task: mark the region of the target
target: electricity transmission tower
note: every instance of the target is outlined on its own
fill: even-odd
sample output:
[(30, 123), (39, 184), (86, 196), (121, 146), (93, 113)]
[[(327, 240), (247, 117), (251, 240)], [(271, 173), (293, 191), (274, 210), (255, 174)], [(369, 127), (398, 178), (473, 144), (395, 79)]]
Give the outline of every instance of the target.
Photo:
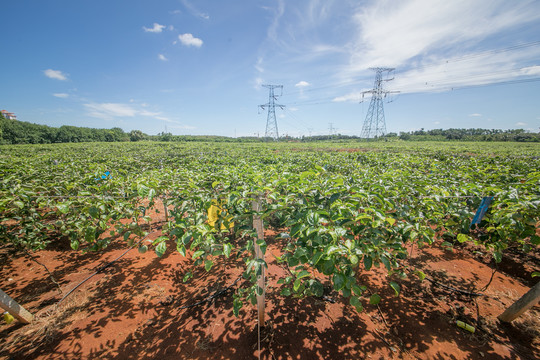
[(370, 69), (376, 72), (375, 80), (373, 89), (362, 93), (362, 98), (366, 94), (372, 94), (372, 96), (367, 114), (362, 128), (361, 137), (367, 139), (386, 135), (386, 128), (383, 104), (383, 99), (390, 93), (397, 93), (394, 91), (387, 91), (383, 90), (383, 81), (389, 81), (393, 80), (393, 76), (391, 79), (383, 79), (382, 72), (390, 72), (394, 70), (394, 68), (385, 68), (379, 67)]
[[(269, 99), (268, 103), (258, 106), (264, 111), (266, 106), (268, 109), (267, 121), (265, 135), (266, 138), (271, 138), (277, 140), (279, 137), (277, 122), (275, 112), (276, 105), (282, 109), (286, 106), (279, 104), (275, 103), (278, 97), (282, 95), (283, 89), (283, 85), (261, 85), (269, 89)], [(275, 95), (274, 89), (279, 88), (281, 91), (280, 95)]]

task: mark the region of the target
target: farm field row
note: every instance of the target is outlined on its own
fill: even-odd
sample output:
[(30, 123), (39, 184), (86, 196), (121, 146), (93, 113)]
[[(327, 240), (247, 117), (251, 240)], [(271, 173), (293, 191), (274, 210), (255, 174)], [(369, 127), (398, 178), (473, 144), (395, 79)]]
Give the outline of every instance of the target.
[[(174, 251), (190, 260), (191, 268), (183, 274), (183, 281), (194, 281), (199, 272), (216, 272), (228, 261), (239, 261), (245, 281), (234, 293), (233, 311), (237, 316), (250, 309), (261, 289), (257, 286), (256, 278), (268, 264), (254, 257), (253, 215), (261, 216), (266, 227), (274, 231), (274, 241), (280, 244), (275, 261), (288, 270), (276, 280), (283, 297), (323, 297), (331, 289), (358, 311), (401, 294), (401, 279), (415, 277), (422, 280), (427, 276), (423, 271), (408, 265), (407, 259), (414, 250), (438, 242), (438, 246), (446, 249), (469, 244), (489, 254), (496, 264), (508, 252), (524, 254), (537, 251), (540, 240), (537, 231), (540, 220), (540, 146), (535, 144), (481, 143), (324, 143), (312, 144), (290, 143), (243, 144), (141, 142), (137, 143), (2, 146), (0, 157), (0, 242), (16, 248), (38, 251), (66, 242), (73, 250), (102, 252), (120, 236), (131, 247), (151, 230), (152, 214), (164, 215), (164, 203), (167, 209), (167, 220), (157, 237), (138, 246), (141, 253), (151, 249), (159, 258)], [(380, 275), (385, 272), (384, 284), (379, 293), (368, 291), (369, 273)], [(492, 197), (488, 211), (477, 225), (471, 223), (482, 199)], [(257, 244), (265, 251), (269, 243), (260, 239)], [(260, 204), (262, 210), (254, 211), (254, 202)], [(522, 277), (536, 275), (531, 271)]]

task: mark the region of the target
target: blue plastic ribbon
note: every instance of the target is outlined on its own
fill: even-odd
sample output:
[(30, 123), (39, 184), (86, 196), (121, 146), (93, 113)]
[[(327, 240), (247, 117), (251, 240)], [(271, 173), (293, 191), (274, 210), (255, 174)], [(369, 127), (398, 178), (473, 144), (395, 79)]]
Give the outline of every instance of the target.
[(479, 207), (471, 223), (470, 227), (472, 227), (472, 225), (478, 225), (487, 212), (488, 208), (491, 203), (493, 199), (493, 195), (489, 197), (483, 197)]

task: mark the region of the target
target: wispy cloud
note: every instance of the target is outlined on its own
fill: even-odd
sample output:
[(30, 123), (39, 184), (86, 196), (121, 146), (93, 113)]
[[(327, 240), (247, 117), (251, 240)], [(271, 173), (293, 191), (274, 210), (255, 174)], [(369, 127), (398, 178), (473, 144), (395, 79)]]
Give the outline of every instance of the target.
[(190, 33), (184, 33), (186, 34), (181, 34), (177, 37), (183, 45), (189, 46), (200, 47), (203, 45), (203, 41), (200, 39), (195, 37)]
[(210, 16), (206, 13), (202, 12), (196, 8), (193, 4), (186, 0), (183, 0), (181, 1), (185, 8), (193, 15), (197, 17), (199, 17), (203, 19), (208, 20), (210, 19)]
[(468, 115), (470, 117), (482, 117), (482, 114), (477, 113), (473, 113)]
[(309, 82), (305, 81), (301, 81), (297, 83), (296, 82), (295, 87), (301, 88), (304, 88), (310, 86), (311, 84)]
[(137, 110), (130, 106), (126, 104), (116, 103), (89, 103), (84, 105), (88, 112), (88, 115), (94, 117), (108, 120), (119, 117), (134, 117), (138, 112)]
[(260, 77), (258, 77), (254, 79), (254, 88), (257, 90), (261, 90), (262, 84), (263, 86), (264, 80)]
[(60, 98), (68, 98), (69, 96), (69, 94), (65, 93), (54, 93), (53, 96)]
[[(340, 81), (361, 77), (365, 78), (374, 76), (369, 67), (396, 67), (395, 80), (384, 84), (386, 89), (404, 93), (449, 91), (457, 88), (488, 85), (501, 82), (518, 80), (540, 75), (540, 66), (536, 65), (540, 54), (539, 42), (526, 43), (510, 39), (506, 48), (490, 48), (492, 37), (502, 37), (511, 29), (540, 19), (540, 3), (533, 1), (511, 3), (501, 0), (454, 1), (436, 0), (404, 0), (396, 3), (390, 0), (371, 1), (353, 10), (354, 34), (344, 48), (348, 53), (348, 61), (338, 71)], [(336, 97), (334, 101), (357, 101), (362, 91), (356, 91)], [(478, 47), (486, 49), (482, 51), (471, 51)]]
[(146, 32), (157, 33), (161, 33), (165, 27), (167, 26), (156, 23), (154, 23), (152, 28), (148, 28), (143, 26), (143, 30)]
[(345, 95), (335, 97), (331, 100), (334, 102), (344, 102), (357, 101), (361, 101), (362, 97), (362, 92), (352, 92)]
[(144, 117), (162, 121), (173, 124), (181, 124), (181, 123), (166, 116), (161, 112), (148, 110), (149, 105), (143, 102), (138, 104), (135, 100), (131, 99), (130, 104), (118, 103), (95, 103), (93, 102), (84, 104), (85, 107), (89, 116), (106, 120), (114, 120), (120, 118), (125, 118)]
[(54, 79), (64, 81), (68, 80), (68, 75), (59, 70), (48, 69), (43, 71), (45, 75), (46, 76), (52, 79)]
[(168, 59), (165, 55), (161, 54), (158, 54), (158, 58), (163, 61), (168, 61)]
[(517, 126), (527, 126), (528, 124), (524, 122), (518, 122), (514, 124)]

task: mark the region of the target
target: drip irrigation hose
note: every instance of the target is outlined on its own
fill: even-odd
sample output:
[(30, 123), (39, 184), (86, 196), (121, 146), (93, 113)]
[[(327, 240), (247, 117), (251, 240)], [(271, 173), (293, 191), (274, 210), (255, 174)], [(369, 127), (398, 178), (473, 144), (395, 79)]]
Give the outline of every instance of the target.
[(443, 284), (432, 279), (428, 277), (424, 278), (433, 284), (441, 287), (451, 291), (459, 293), (465, 295), (475, 297), (484, 296), (484, 294), (471, 292), (459, 289)]
[(78, 284), (63, 296), (55, 305), (56, 306), (57, 306), (66, 298), (78, 288), (94, 276), (96, 275), (105, 269), (124, 256), (130, 251), (139, 245), (150, 235), (157, 232), (158, 231), (153, 231), (145, 236), (125, 251), (119, 256), (113, 260), (103, 265), (99, 266), (95, 272), (90, 275)]
[(194, 307), (200, 305), (204, 303), (209, 302), (218, 297), (222, 295), (228, 291), (234, 286), (235, 286), (238, 281), (242, 278), (241, 274), (232, 284), (225, 288), (216, 292), (210, 296), (202, 300), (192, 304), (179, 307), (179, 309), (185, 309)]

